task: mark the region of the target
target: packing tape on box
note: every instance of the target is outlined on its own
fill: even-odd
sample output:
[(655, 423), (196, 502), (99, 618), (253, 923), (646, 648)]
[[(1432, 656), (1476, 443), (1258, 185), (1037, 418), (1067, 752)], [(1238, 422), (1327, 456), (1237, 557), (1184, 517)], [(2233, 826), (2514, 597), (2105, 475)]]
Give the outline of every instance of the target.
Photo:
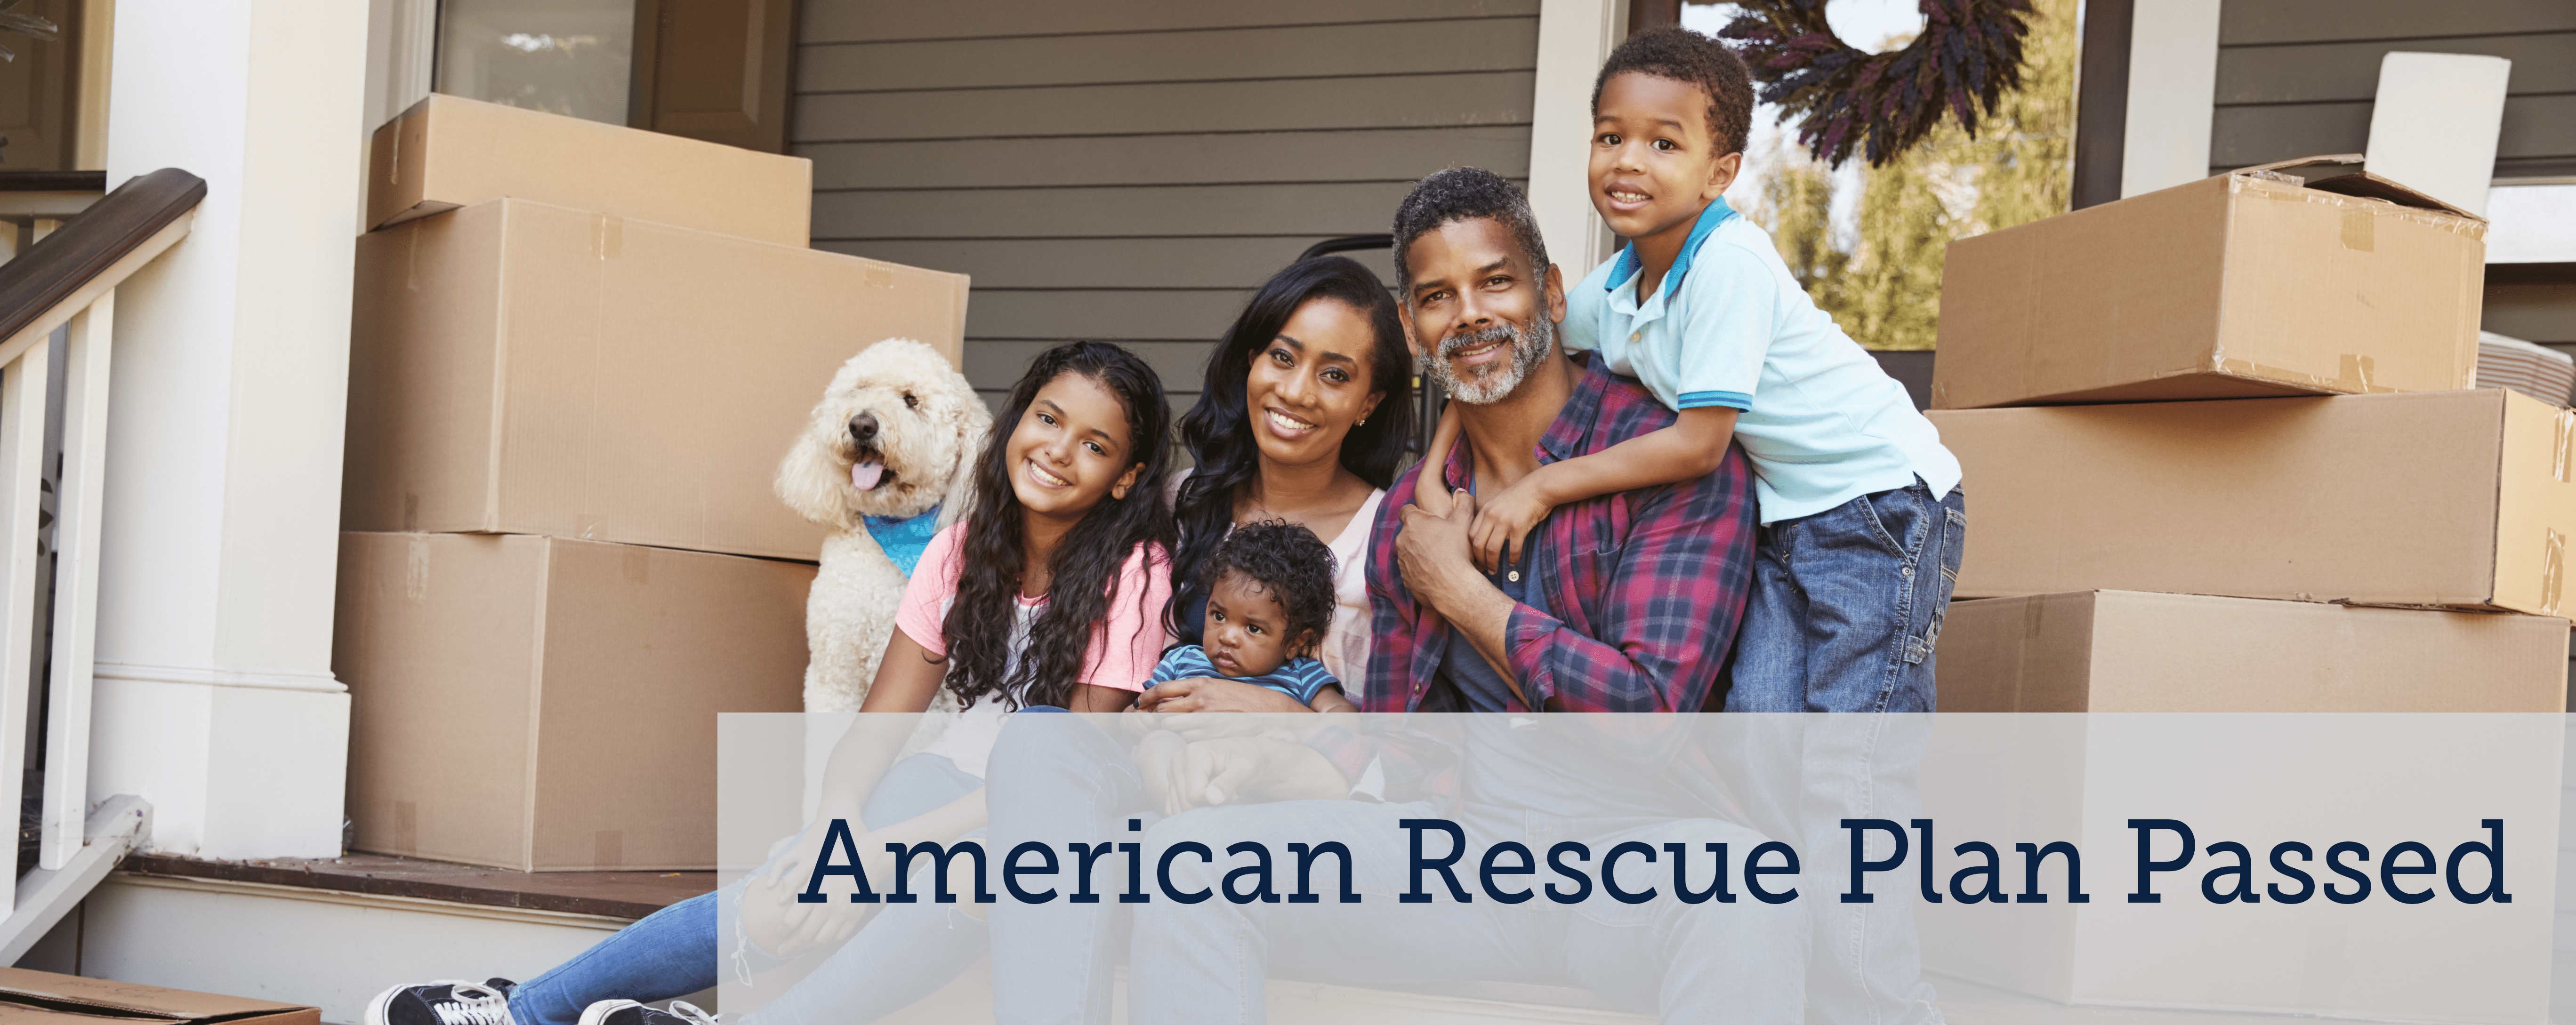
[(2541, 615), (2557, 615), (2561, 604), (2563, 580), (2565, 536), (2553, 529), (2546, 530), (2544, 561), (2541, 582)]
[(2571, 482), (2571, 449), (2576, 449), (2576, 410), (2561, 408), (2554, 415), (2554, 442), (2553, 473), (2554, 479), (2562, 483)]
[[(2488, 231), (2485, 221), (2441, 210), (2405, 206), (2374, 197), (2344, 195), (2293, 184), (2295, 176), (2238, 172), (2230, 177), (2229, 193), (2281, 201), (2313, 203), (2344, 208), (2342, 230), (2345, 247), (2358, 251), (2373, 252), (2377, 219), (2391, 217), (2454, 234), (2482, 240)], [(2356, 219), (2366, 222), (2356, 226)]]
[(594, 864), (597, 869), (613, 869), (623, 867), (622, 848), (622, 830), (602, 830), (594, 832)]
[(600, 259), (619, 259), (622, 255), (623, 218), (605, 214), (595, 214), (593, 219), (595, 256)]
[(2374, 383), (2375, 360), (2370, 356), (2347, 353), (2339, 355), (2337, 373), (2332, 378), (2243, 359), (2226, 358), (2223, 353), (2213, 359), (2214, 369), (2221, 373), (2276, 382), (2303, 385), (2321, 390), (2345, 394), (2394, 393), (2398, 388)]

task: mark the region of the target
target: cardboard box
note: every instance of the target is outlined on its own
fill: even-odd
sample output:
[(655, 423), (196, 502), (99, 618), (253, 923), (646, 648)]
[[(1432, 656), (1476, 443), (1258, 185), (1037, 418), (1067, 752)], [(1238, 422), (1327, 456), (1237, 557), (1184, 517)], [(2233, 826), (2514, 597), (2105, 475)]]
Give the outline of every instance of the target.
[(1965, 598), (2109, 589), (2406, 606), (2495, 609), (2559, 616), (2563, 605), (2568, 539), (2576, 533), (2576, 484), (2570, 483), (2576, 415), (2506, 389), (2360, 396), (1932, 412), (1942, 439), (1963, 464), (1971, 520), (1956, 595)]
[(0, 1023), (7, 1025), (107, 1025), (122, 1022), (146, 1025), (320, 1025), (317, 1008), (14, 968), (0, 968)]
[(1949, 243), (1931, 403), (1935, 409), (2474, 388), (2486, 223), (2475, 216), (2381, 178), (2351, 171), (2360, 158), (2317, 158), (2249, 169)]
[[(1923, 817), (1934, 822), (1932, 865), (1942, 902), (1913, 901), (1924, 970), (2066, 1005), (2230, 1012), (2206, 1021), (2253, 1022), (2252, 1014), (2300, 1015), (2336, 1021), (2547, 1024), (2550, 1014), (2566, 716), (2543, 714), (2312, 714), (1940, 715), (1920, 770)], [(2482, 819), (2504, 823), (2503, 902), (2462, 903), (2447, 892), (2441, 872), (2400, 882), (2408, 891), (2438, 895), (2422, 905), (2390, 899), (2378, 874), (2400, 842), (2422, 842), (2446, 864), (2463, 843), (2489, 841)], [(2194, 831), (2197, 849), (2188, 866), (2154, 876), (2155, 903), (2137, 903), (2140, 845), (2132, 819), (2179, 819)], [(2367, 848), (2342, 862), (2373, 879), (2369, 898), (2355, 904), (2280, 898), (2303, 887), (2275, 866), (2304, 867), (2313, 883), (2351, 895), (2358, 887), (2325, 868), (2332, 846), (2349, 841)], [(2005, 901), (1964, 903), (1944, 884), (1987, 859), (1960, 847), (1971, 841), (1993, 845)], [(2232, 889), (2221, 869), (2241, 860), (2215, 846), (2233, 842), (2247, 849), (2258, 901), (2212, 902), (2202, 888)], [(2066, 856), (2028, 869), (2034, 849), (2059, 841), (2080, 851), (2083, 903), (2070, 902)], [(2188, 1021), (2184, 1016), (2067, 1010), (2021, 1021)], [(1898, 894), (1914, 890), (1923, 862), (1877, 877)], [(2180, 836), (2158, 830), (2152, 858), (2178, 858)], [(2460, 874), (2472, 888), (2490, 878), (2490, 866), (2472, 855)], [(2280, 843), (2306, 845), (2274, 862)]]
[(350, 533), (342, 534), (333, 670), (349, 686), (352, 705), (348, 800), (360, 850), (525, 871), (713, 869), (716, 861), (717, 713), (799, 711), (805, 663), (804, 602), (815, 568), (799, 563), (521, 535)]
[(1959, 602), (1948, 609), (1939, 643), (1939, 711), (1951, 712), (2564, 712), (2570, 623), (2553, 617), (2377, 608), (2128, 591), (2086, 591)]
[(815, 559), (822, 532), (787, 509), (770, 490), (774, 471), (838, 367), (863, 347), (889, 337), (913, 337), (960, 358), (968, 284), (966, 277), (505, 198), (369, 234), (358, 240), (343, 527), (350, 530), (529, 533), (775, 557)]
[(371, 230), (503, 197), (519, 198), (797, 247), (808, 245), (812, 190), (812, 161), (542, 112), (442, 95), (431, 95), (376, 131), (372, 139), (366, 221)]

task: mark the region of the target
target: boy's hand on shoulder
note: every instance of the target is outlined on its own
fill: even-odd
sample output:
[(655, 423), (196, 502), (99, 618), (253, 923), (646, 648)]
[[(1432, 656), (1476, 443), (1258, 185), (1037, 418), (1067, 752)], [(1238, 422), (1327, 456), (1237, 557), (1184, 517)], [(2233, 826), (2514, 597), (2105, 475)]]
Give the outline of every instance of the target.
[(1553, 505), (1535, 484), (1537, 474), (1531, 474), (1481, 504), (1469, 529), (1469, 538), (1479, 570), (1490, 574), (1525, 552), (1526, 540), (1535, 528), (1552, 511)]

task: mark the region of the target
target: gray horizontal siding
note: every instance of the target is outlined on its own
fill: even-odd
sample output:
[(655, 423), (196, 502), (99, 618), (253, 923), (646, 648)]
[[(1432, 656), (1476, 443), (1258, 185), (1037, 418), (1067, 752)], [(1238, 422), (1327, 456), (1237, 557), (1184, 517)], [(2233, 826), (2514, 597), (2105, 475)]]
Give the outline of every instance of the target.
[(2576, 5), (2563, 0), (2470, 0), (2466, 2), (2428, 3), (2423, 0), (2226, 0), (2222, 7), (2221, 46), (2334, 41), (2413, 39), (2436, 36), (2462, 36), (2576, 30)]
[(799, 96), (795, 102), (794, 140), (799, 143), (932, 139), (964, 139), (1123, 135), (1516, 124), (1529, 122), (1533, 81), (1529, 71), (1311, 79), (1050, 86), (891, 93), (836, 93)]
[(981, 238), (1315, 236), (1387, 231), (1394, 207), (1409, 190), (1408, 182), (1199, 185), (951, 190), (886, 190), (816, 193), (812, 232), (818, 246), (827, 241), (879, 239)]
[[(1066, 339), (1116, 340), (1140, 354), (1161, 373), (1177, 409), (1195, 400), (1208, 348), (1260, 282), (1317, 240), (1383, 231), (1413, 179), (1446, 166), (1473, 165), (1525, 179), (1539, 0), (1319, 0), (1288, 5), (1242, 0), (1126, 0), (1074, 4), (1021, 0), (896, 5), (859, 0), (807, 0), (801, 18), (791, 151), (815, 161), (815, 247), (972, 275), (966, 369), (977, 388), (996, 400), (1037, 352)], [(1385, 277), (1386, 253), (1351, 253)]]
[(2500, 177), (2576, 175), (2576, 3), (2569, 0), (2480, 0), (2474, 3), (2428, 5), (2415, 0), (2229, 0), (2223, 7), (2211, 154), (2212, 171), (2324, 153), (2362, 152), (2366, 145), (2381, 60), (2392, 50), (2501, 56), (2513, 61), (2494, 174)]
[[(1259, 281), (1326, 235), (1247, 239), (1234, 237), (1121, 239), (932, 239), (826, 243), (819, 247), (845, 252), (865, 248), (873, 258), (922, 267), (975, 267), (975, 294), (998, 289), (1112, 289), (1129, 287), (1140, 278), (1173, 288), (1239, 288), (1247, 281)], [(1392, 275), (1387, 251), (1344, 253), (1369, 265), (1382, 279)]]
[(815, 161), (816, 190), (1026, 187), (1032, 167), (1046, 168), (1046, 183), (1056, 186), (1408, 181), (1430, 169), (1454, 164), (1484, 167), (1516, 179), (1526, 176), (1528, 151), (1526, 126), (1341, 130), (957, 141), (802, 144), (794, 151)]
[(1300, 0), (1294, 3), (1253, 3), (1234, 0), (948, 0), (938, 3), (890, 3), (867, 0), (809, 0), (802, 15), (800, 42), (807, 45), (850, 42), (1135, 33), (1208, 29), (1508, 16), (1537, 17), (1539, 0)]
[(1149, 32), (1119, 34), (825, 44), (808, 47), (798, 75), (798, 92), (812, 93), (1128, 83), (1138, 81), (1202, 81), (1323, 78), (1382, 75), (1397, 67), (1416, 73), (1521, 70), (1536, 46), (1536, 21), (1524, 16), (1472, 19)]

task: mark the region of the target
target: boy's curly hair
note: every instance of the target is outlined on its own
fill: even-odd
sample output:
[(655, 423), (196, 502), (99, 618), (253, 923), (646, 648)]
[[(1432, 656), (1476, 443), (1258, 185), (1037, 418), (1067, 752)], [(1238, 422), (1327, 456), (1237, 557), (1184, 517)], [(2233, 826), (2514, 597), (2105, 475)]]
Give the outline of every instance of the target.
[(1597, 77), (1590, 104), (1597, 114), (1603, 87), (1616, 75), (1633, 72), (1679, 81), (1700, 90), (1709, 100), (1708, 117), (1712, 137), (1725, 153), (1743, 152), (1747, 148), (1754, 97), (1748, 68), (1734, 51), (1717, 39), (1675, 26), (1663, 26), (1638, 33), (1618, 45), (1607, 58)]
[(1201, 572), (1206, 590), (1230, 573), (1242, 574), (1280, 604), (1287, 622), (1285, 650), (1292, 656), (1309, 651), (1329, 630), (1335, 606), (1334, 582), (1335, 560), (1331, 549), (1306, 527), (1277, 520), (1242, 524), (1216, 546)]

